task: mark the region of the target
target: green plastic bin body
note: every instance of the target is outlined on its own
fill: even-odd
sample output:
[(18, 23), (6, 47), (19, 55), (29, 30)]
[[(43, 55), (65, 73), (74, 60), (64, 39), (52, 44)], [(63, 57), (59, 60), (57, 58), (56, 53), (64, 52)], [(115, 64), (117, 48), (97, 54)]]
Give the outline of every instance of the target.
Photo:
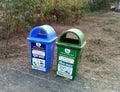
[[(75, 77), (79, 68), (79, 64), (81, 60), (82, 50), (83, 52), (83, 47), (84, 47), (86, 43), (84, 35), (80, 30), (76, 29), (70, 29), (66, 31), (61, 34), (58, 39), (57, 44), (57, 69), (56, 71), (57, 75), (67, 78), (74, 80)], [(69, 33), (76, 36), (77, 39), (69, 38), (67, 36)]]

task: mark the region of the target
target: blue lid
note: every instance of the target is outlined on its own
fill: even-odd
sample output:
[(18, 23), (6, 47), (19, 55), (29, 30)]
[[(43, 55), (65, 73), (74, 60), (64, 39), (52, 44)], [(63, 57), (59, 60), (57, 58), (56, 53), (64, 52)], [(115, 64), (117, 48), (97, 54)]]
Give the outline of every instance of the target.
[(30, 33), (28, 38), (26, 38), (30, 41), (40, 42), (44, 42), (48, 43), (57, 39), (55, 30), (50, 26), (48, 25), (41, 25), (43, 26), (38, 26), (33, 28)]

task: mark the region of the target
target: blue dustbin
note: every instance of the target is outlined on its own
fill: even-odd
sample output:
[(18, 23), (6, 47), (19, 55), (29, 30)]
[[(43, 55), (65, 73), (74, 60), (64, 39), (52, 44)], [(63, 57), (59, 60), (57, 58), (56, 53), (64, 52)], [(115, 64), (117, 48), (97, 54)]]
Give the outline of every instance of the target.
[(30, 33), (28, 38), (27, 38), (29, 42), (30, 48), (30, 58), (32, 69), (43, 72), (46, 72), (50, 70), (52, 66), (53, 63), (54, 51), (56, 39), (57, 39), (55, 30), (50, 26), (48, 25), (44, 25), (42, 26), (38, 26), (32, 29)]

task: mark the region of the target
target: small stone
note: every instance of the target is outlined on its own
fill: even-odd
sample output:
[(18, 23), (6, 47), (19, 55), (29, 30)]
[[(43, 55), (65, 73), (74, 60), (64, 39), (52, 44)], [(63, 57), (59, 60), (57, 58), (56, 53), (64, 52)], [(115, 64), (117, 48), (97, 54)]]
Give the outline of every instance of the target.
[(97, 79), (93, 77), (91, 79), (96, 81)]

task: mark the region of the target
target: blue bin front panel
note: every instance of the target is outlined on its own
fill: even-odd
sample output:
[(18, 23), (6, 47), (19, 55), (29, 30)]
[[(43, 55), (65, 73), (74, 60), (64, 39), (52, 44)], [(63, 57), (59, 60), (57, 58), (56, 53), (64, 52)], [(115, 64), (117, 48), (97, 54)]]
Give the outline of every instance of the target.
[(46, 62), (46, 45), (44, 44), (33, 42), (31, 42), (31, 61), (32, 69), (43, 71), (46, 71), (46, 66), (45, 68)]
[(30, 42), (30, 56), (32, 69), (39, 71), (47, 72), (48, 71), (51, 69), (53, 62), (54, 55), (55, 41), (53, 41), (53, 42), (45, 44), (46, 43), (34, 42)]

